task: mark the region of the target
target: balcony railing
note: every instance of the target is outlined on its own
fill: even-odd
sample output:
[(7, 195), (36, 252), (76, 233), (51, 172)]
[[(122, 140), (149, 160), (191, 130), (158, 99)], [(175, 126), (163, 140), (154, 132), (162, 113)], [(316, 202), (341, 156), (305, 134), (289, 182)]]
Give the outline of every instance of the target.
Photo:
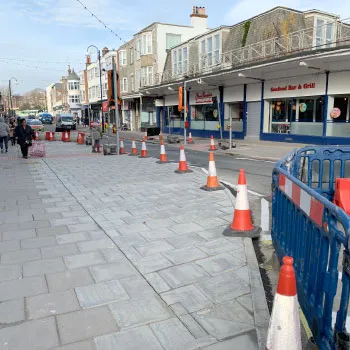
[[(350, 45), (350, 20), (347, 19), (340, 22), (329, 23), (321, 26), (304, 29), (291, 33), (259, 42), (229, 51), (222, 53), (218, 62), (213, 64), (213, 57), (203, 57), (199, 58), (197, 63), (190, 63), (186, 70), (184, 67), (181, 74), (174, 73), (173, 69), (164, 71), (160, 74), (155, 74), (153, 85), (157, 85), (182, 80), (186, 77), (193, 78), (206, 74), (213, 73), (232, 68), (232, 69), (249, 64), (260, 62), (266, 60), (283, 57), (297, 53), (330, 48), (338, 48), (346, 45)], [(332, 25), (332, 35), (328, 37), (325, 35), (318, 37), (317, 33), (326, 33), (326, 26)]]

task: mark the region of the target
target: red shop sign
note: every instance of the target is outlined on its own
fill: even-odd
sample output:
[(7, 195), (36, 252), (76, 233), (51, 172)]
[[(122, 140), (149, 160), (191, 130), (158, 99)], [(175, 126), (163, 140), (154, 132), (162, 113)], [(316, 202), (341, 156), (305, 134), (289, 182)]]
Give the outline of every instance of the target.
[(300, 84), (296, 85), (288, 85), (275, 87), (271, 87), (270, 90), (271, 92), (288, 91), (299, 90), (308, 89), (312, 89), (316, 88), (316, 84), (315, 82), (311, 82), (311, 83)]
[(102, 111), (104, 112), (108, 112), (109, 108), (109, 101), (105, 101), (103, 102), (102, 103)]

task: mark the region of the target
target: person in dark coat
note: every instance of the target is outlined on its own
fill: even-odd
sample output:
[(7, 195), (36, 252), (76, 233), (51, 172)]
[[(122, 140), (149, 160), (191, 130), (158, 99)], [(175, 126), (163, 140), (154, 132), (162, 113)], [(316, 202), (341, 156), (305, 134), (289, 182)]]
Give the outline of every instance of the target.
[(34, 136), (34, 132), (32, 128), (28, 125), (27, 124), (25, 119), (21, 119), (20, 123), (15, 129), (15, 136), (17, 139), (18, 144), (20, 145), (23, 158), (27, 159), (28, 157), (28, 149), (32, 144), (32, 137)]

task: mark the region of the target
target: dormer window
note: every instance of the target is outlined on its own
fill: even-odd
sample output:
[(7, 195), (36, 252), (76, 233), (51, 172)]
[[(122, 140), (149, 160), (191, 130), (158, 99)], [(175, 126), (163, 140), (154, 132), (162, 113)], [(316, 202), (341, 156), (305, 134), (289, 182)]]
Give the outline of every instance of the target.
[(220, 62), (220, 35), (219, 33), (208, 37), (200, 41), (200, 48), (199, 46), (200, 54), (200, 66), (203, 68), (207, 67), (211, 67), (219, 64)]
[(335, 36), (335, 29), (334, 31), (335, 26), (334, 19), (333, 21), (327, 18), (323, 17), (315, 17), (315, 46), (318, 48), (323, 48), (330, 47), (335, 41), (334, 34)]

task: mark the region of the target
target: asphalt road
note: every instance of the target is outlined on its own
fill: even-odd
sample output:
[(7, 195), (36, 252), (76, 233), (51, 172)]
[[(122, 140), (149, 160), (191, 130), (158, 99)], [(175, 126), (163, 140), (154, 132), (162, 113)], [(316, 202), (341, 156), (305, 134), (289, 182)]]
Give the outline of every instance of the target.
[[(273, 162), (260, 160), (238, 159), (230, 155), (216, 154), (215, 159), (217, 171), (219, 178), (232, 184), (236, 184), (239, 172), (242, 167), (245, 171), (249, 190), (253, 191), (265, 196), (270, 196), (271, 192), (271, 176), (274, 164)], [(208, 152), (197, 151), (186, 149), (186, 157), (189, 165), (195, 166), (206, 169), (208, 168)], [(169, 161), (174, 162), (179, 162), (179, 144), (173, 145), (166, 145), (166, 151)], [(160, 148), (158, 144), (147, 143), (147, 148), (149, 155), (155, 158), (159, 158)], [(131, 141), (128, 140), (124, 140), (125, 150), (130, 153), (131, 147)], [(55, 131), (55, 125), (45, 125), (45, 129), (49, 131)], [(116, 137), (114, 136), (110, 136), (110, 142), (115, 143)], [(107, 138), (105, 135), (102, 141), (104, 143), (108, 142)], [(141, 144), (137, 141), (137, 147), (140, 151)]]

